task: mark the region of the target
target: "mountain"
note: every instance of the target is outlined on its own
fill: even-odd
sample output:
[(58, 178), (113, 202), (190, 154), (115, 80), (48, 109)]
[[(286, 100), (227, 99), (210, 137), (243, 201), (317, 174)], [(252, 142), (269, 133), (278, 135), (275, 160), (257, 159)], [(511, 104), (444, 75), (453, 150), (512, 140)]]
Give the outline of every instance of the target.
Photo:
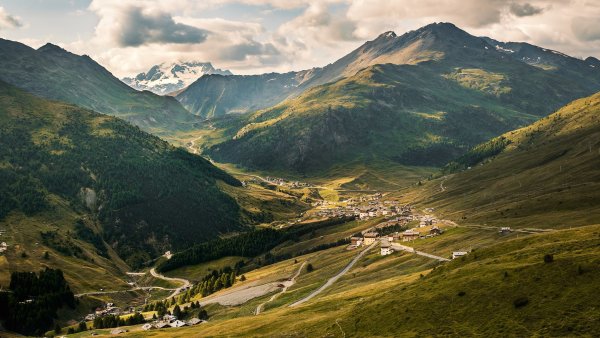
[(36, 50), (17, 42), (0, 39), (0, 80), (4, 81), (39, 96), (68, 102), (106, 114), (122, 118), (147, 131), (155, 133), (164, 133), (170, 131), (189, 129), (198, 119), (188, 112), (173, 97), (162, 97), (149, 92), (139, 92), (126, 85), (89, 57), (76, 55), (52, 44), (47, 44)]
[(307, 78), (311, 76), (310, 71), (305, 72), (292, 72), (283, 74), (273, 73), (258, 75), (236, 75), (232, 76), (208, 75), (202, 77), (176, 95), (176, 99), (180, 101), (182, 105), (192, 113), (208, 118), (217, 117), (228, 114), (238, 114), (260, 109), (279, 103), (283, 100)]
[(600, 71), (584, 61), (544, 51), (553, 67), (542, 67), (524, 62), (491, 45), (488, 39), (473, 36), (451, 24), (441, 23), (429, 25), (401, 36), (388, 32), (369, 42), (335, 63), (317, 72), (306, 83), (341, 78), (309, 89), (272, 107), (239, 117), (237, 121), (221, 123), (220, 138), (212, 144), (205, 145), (204, 153), (218, 161), (236, 163), (254, 169), (293, 171), (304, 173), (326, 169), (334, 165), (359, 160), (366, 162), (382, 159), (393, 163), (421, 166), (440, 166), (465, 152), (472, 146), (510, 130), (529, 124), (572, 100), (600, 90)]
[[(82, 238), (93, 241), (100, 251), (105, 251), (104, 241), (131, 267), (135, 268), (169, 250), (176, 250), (230, 231), (239, 230), (244, 223), (241, 209), (233, 198), (223, 192), (216, 184), (221, 181), (234, 186), (241, 186), (240, 182), (212, 165), (206, 160), (148, 134), (123, 121), (76, 106), (35, 97), (0, 81), (0, 164), (0, 226), (16, 238), (28, 234), (31, 242), (18, 245), (35, 250), (29, 243), (42, 242), (55, 251), (73, 255), (80, 253), (73, 234), (74, 219), (83, 219)], [(71, 224), (61, 221), (66, 215), (72, 215)], [(86, 230), (85, 223), (92, 227)]]
[(600, 217), (597, 202), (600, 198), (599, 188), (600, 174), (600, 92), (591, 96), (574, 101), (552, 114), (526, 127), (507, 133), (475, 147), (463, 156), (446, 167), (448, 172), (456, 172), (425, 186), (420, 194), (422, 202), (435, 207), (446, 216), (465, 222), (486, 222), (492, 224), (524, 224), (540, 228), (573, 226), (596, 223)]
[(234, 75), (228, 70), (215, 69), (211, 63), (199, 62), (194, 61), (190, 62), (180, 62), (173, 63), (163, 63), (152, 67), (145, 73), (140, 73), (133, 77), (126, 77), (121, 80), (136, 90), (148, 90), (159, 95), (165, 95), (182, 90), (190, 84), (205, 75), (215, 74), (224, 75)]

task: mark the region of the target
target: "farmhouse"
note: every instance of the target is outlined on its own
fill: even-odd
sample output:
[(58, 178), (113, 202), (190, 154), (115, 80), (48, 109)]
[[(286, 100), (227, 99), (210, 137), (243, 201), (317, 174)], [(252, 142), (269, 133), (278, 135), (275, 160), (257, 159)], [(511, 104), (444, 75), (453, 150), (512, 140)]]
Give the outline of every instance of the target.
[(420, 233), (412, 230), (407, 230), (402, 233), (402, 240), (403, 242), (412, 241), (419, 238), (420, 237)]
[(369, 245), (375, 242), (379, 235), (377, 234), (379, 233), (369, 232), (364, 234), (364, 243), (365, 245)]
[(437, 236), (435, 235), (439, 235), (443, 233), (443, 230), (436, 226), (433, 226), (430, 231), (430, 235)]
[(381, 241), (381, 245), (380, 252), (382, 256), (388, 255), (392, 253), (393, 253), (393, 249), (390, 247), (390, 243), (386, 240), (385, 239)]
[(351, 245), (357, 247), (361, 246), (363, 242), (363, 238), (361, 237), (351, 237)]
[(187, 326), (187, 323), (183, 321), (179, 320), (176, 320), (172, 322), (168, 325), (174, 328), (180, 327)]

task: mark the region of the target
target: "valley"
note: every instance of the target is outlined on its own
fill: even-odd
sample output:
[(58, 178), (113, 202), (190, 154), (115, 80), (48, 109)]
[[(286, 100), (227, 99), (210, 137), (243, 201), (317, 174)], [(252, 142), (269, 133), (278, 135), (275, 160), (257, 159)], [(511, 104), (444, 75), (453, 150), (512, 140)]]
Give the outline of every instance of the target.
[[(87, 55), (80, 56), (50, 43), (36, 49), (15, 41), (0, 39), (0, 283), (0, 336), (246, 337), (538, 336), (549, 337), (593, 336), (600, 331), (600, 298), (597, 293), (600, 277), (600, 68), (597, 58), (578, 58), (523, 42), (506, 42), (470, 34), (453, 24), (439, 22), (400, 34), (384, 32), (323, 67), (279, 73), (236, 75), (206, 62), (186, 61), (155, 63), (148, 71), (120, 79)], [(179, 35), (211, 40), (216, 32), (191, 30), (188, 25), (172, 22)]]

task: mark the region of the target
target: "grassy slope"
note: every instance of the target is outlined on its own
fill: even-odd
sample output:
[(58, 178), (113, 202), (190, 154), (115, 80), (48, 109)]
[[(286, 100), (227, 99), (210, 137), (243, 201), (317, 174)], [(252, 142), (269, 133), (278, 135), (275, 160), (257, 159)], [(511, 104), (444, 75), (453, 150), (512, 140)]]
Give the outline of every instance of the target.
[[(222, 127), (215, 130), (216, 137), (207, 139), (206, 153), (218, 161), (238, 163), (250, 168), (269, 170), (284, 170), (311, 174), (334, 165), (357, 161), (393, 161), (404, 164), (423, 165), (439, 165), (464, 152), (472, 146), (507, 131), (529, 123), (574, 99), (597, 91), (600, 87), (600, 73), (575, 59), (560, 56), (571, 61), (546, 71), (502, 54), (482, 39), (471, 36), (450, 25), (442, 24), (429, 26), (389, 41), (381, 38), (360, 48), (366, 59), (374, 55), (401, 52), (402, 57), (387, 60), (397, 64), (378, 64), (363, 68), (345, 78), (309, 89), (298, 97), (289, 99), (271, 108), (259, 111), (235, 121), (231, 119), (216, 124)], [(435, 57), (420, 57), (434, 51)], [(415, 65), (406, 60), (419, 60)]]
[[(236, 202), (217, 187), (217, 180), (225, 180), (231, 184), (238, 182), (201, 158), (172, 147), (165, 142), (117, 119), (65, 104), (37, 98), (6, 84), (0, 84), (0, 127), (3, 147), (0, 153), (0, 171), (3, 181), (2, 189), (9, 188), (17, 181), (27, 178), (36, 184), (29, 187), (48, 196), (48, 205), (42, 214), (26, 211), (27, 218), (18, 213), (26, 203), (16, 202), (30, 195), (30, 191), (16, 190), (2, 195), (2, 212), (12, 211), (8, 218), (0, 221), (0, 227), (13, 227), (13, 233), (26, 233), (18, 227), (37, 227), (38, 223), (51, 222), (60, 228), (59, 236), (66, 241), (74, 235), (68, 233), (77, 218), (89, 218), (88, 226), (105, 238), (129, 263), (149, 259), (150, 255), (161, 253), (168, 247), (176, 247), (216, 236), (220, 233), (240, 228), (240, 209)], [(79, 193), (84, 186), (96, 191), (97, 202), (86, 206)], [(30, 245), (34, 242), (41, 242), (39, 232), (26, 243), (8, 243)], [(60, 222), (51, 219), (63, 213), (69, 213), (69, 217)], [(188, 202), (184, 207), (178, 205), (181, 199)], [(94, 278), (81, 278), (88, 279), (94, 284)], [(43, 217), (37, 221), (33, 216)]]
[(158, 134), (168, 134), (177, 130), (190, 129), (197, 119), (183, 108), (174, 98), (159, 96), (149, 92), (139, 92), (126, 85), (89, 57), (72, 54), (56, 46), (49, 44), (36, 50), (19, 43), (7, 40), (0, 40), (0, 65), (0, 79), (40, 96), (76, 104), (100, 112), (122, 118), (150, 132)]
[[(57, 230), (64, 236), (68, 236), (67, 232), (74, 232), (73, 225), (82, 215), (73, 210), (67, 202), (54, 196), (51, 200), (51, 210), (40, 213), (34, 216), (27, 216), (21, 213), (14, 213), (0, 222), (0, 228), (4, 228), (6, 232), (0, 239), (0, 241), (5, 241), (9, 244), (9, 248), (5, 255), (0, 257), (0, 261), (6, 262), (0, 271), (0, 285), (7, 288), (10, 281), (10, 272), (17, 271), (38, 271), (45, 267), (60, 268), (64, 273), (66, 279), (75, 293), (96, 291), (101, 288), (114, 290), (119, 289), (128, 289), (127, 278), (124, 273), (127, 269), (126, 264), (111, 250), (109, 259), (99, 255), (91, 244), (73, 237), (73, 242), (84, 250), (84, 256), (80, 258), (63, 254), (50, 247), (45, 246), (40, 239), (40, 231), (48, 231)], [(44, 252), (49, 252), (49, 259), (44, 258)], [(21, 256), (26, 252), (26, 257)]]
[[(385, 258), (367, 256), (359, 266), (332, 288), (316, 299), (297, 308), (280, 307), (268, 310), (258, 318), (248, 315), (233, 319), (217, 319), (198, 327), (145, 332), (144, 336), (159, 337), (180, 337), (198, 334), (209, 336), (406, 336), (439, 335), (462, 336), (482, 335), (487, 336), (520, 336), (543, 335), (551, 336), (588, 335), (599, 330), (597, 308), (600, 304), (595, 288), (600, 276), (599, 271), (600, 225), (512, 239), (476, 251), (465, 258), (456, 260), (427, 273), (432, 266), (430, 261), (407, 254), (398, 254)], [(530, 303), (517, 309), (513, 303), (519, 297), (526, 297)], [(546, 254), (554, 254), (554, 262), (545, 264), (542, 257)]]
[[(596, 207), (599, 197), (600, 167), (600, 93), (573, 102), (551, 115), (527, 127), (502, 135), (511, 142), (498, 156), (485, 159), (473, 168), (429, 182), (413, 194), (407, 194), (406, 199), (419, 199), (420, 203), (435, 207), (446, 217), (471, 223), (485, 222), (501, 225), (540, 227), (562, 227), (595, 223), (600, 217), (600, 210)], [(443, 193), (440, 184), (444, 187)]]

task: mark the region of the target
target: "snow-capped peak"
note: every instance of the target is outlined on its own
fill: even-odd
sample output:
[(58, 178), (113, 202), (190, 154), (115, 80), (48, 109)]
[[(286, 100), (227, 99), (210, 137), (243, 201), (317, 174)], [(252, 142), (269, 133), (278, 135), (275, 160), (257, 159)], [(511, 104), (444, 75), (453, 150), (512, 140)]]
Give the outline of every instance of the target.
[(188, 62), (181, 61), (172, 63), (164, 63), (151, 67), (147, 72), (138, 74), (134, 77), (126, 77), (121, 80), (136, 90), (149, 90), (159, 95), (163, 95), (183, 89), (204, 75), (212, 74), (229, 75), (233, 74), (228, 70), (215, 69), (212, 64), (208, 62), (200, 62), (194, 61)]

